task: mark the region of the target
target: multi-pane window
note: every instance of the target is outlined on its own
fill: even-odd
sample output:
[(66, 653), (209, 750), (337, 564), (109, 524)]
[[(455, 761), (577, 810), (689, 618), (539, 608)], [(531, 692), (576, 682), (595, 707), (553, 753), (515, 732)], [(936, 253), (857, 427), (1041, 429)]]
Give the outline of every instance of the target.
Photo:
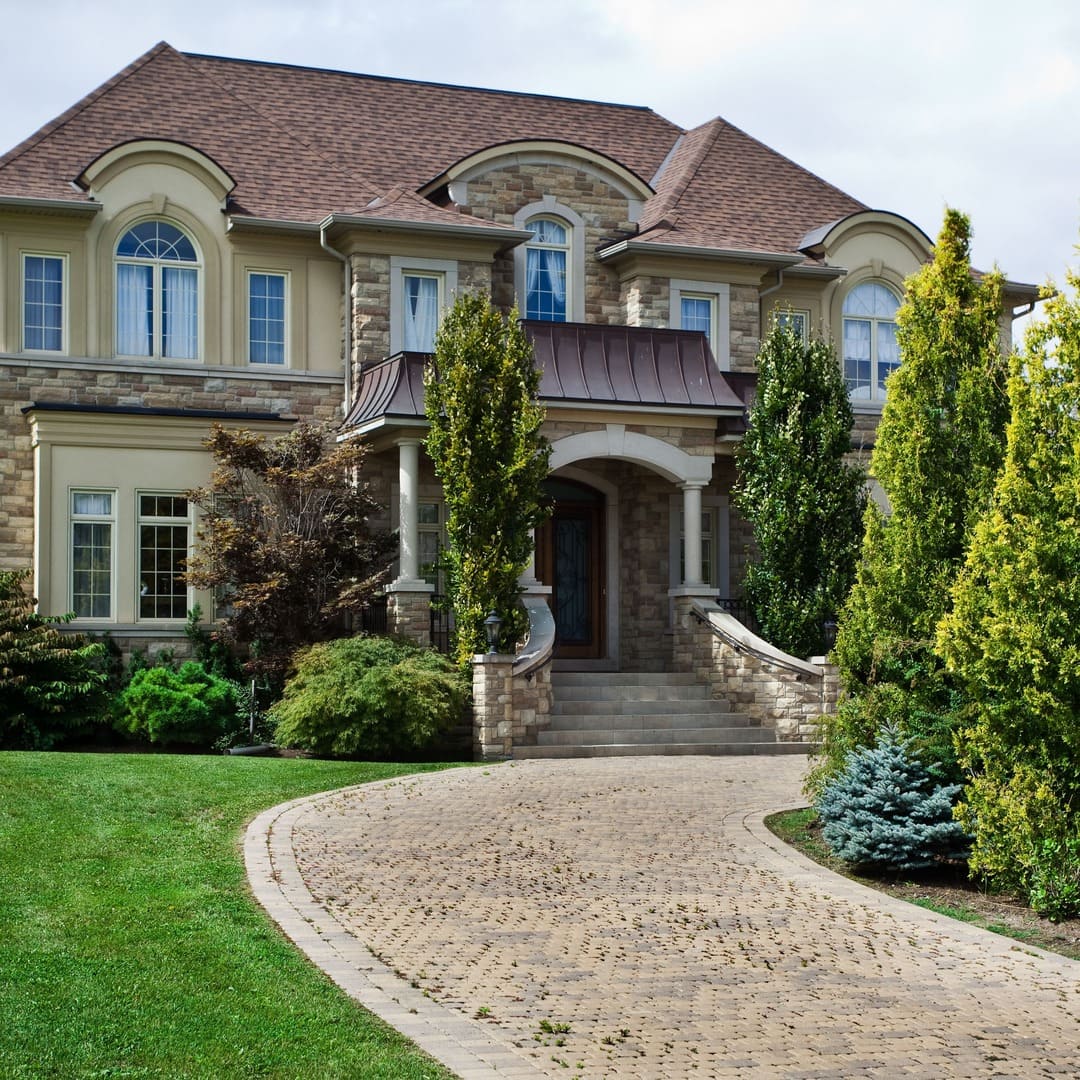
[(890, 289), (880, 283), (868, 282), (859, 285), (848, 293), (843, 305), (843, 357), (845, 381), (852, 398), (883, 401), (887, 376), (899, 366), (900, 358), (896, 335), (895, 315), (900, 301)]
[(430, 584), (434, 585), (437, 591), (441, 591), (442, 584), (439, 561), (444, 542), (443, 503), (436, 501), (419, 501), (418, 506), (418, 530), (420, 574)]
[(256, 364), (284, 365), (286, 360), (286, 275), (279, 273), (251, 272), (248, 276), (249, 310), (248, 328), (249, 332), (249, 362)]
[(71, 607), (78, 618), (109, 618), (112, 613), (114, 493), (95, 491), (72, 491), (71, 496)]
[[(701, 582), (712, 587), (716, 582), (716, 549), (715, 545), (716, 525), (716, 512), (712, 508), (701, 511)], [(680, 511), (680, 581), (685, 581), (685, 515)]]
[(544, 217), (530, 220), (526, 226), (533, 238), (526, 246), (525, 318), (560, 322), (567, 320), (567, 295), (570, 246), (570, 231), (564, 223)]
[(794, 333), (796, 337), (805, 342), (808, 338), (808, 328), (809, 320), (807, 312), (788, 309), (777, 312), (775, 318), (776, 324), (782, 328), (789, 329)]
[(64, 258), (59, 256), (24, 254), (23, 259), (23, 349), (35, 351), (63, 351), (63, 331)]
[(198, 318), (199, 284), (198, 257), (192, 241), (177, 227), (165, 221), (151, 220), (136, 225), (122, 236), (116, 249), (116, 351), (118, 355), (194, 359), (198, 354)]
[(188, 590), (183, 578), (185, 563), (188, 556), (190, 519), (187, 498), (174, 494), (138, 494), (138, 544), (139, 618), (144, 619), (183, 619), (188, 608)]
[(440, 311), (440, 275), (407, 273), (402, 277), (403, 309), (403, 346), (406, 351), (433, 352)]
[(681, 310), (681, 328), (685, 330), (702, 331), (711, 342), (713, 335), (713, 324), (714, 298), (707, 296), (701, 296), (682, 294), (680, 298)]

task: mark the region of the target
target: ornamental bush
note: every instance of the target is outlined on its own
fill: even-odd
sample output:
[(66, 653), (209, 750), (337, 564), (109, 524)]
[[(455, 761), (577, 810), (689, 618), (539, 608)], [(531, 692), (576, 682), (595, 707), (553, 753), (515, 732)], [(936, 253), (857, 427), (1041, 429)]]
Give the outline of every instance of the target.
[(910, 740), (899, 738), (894, 727), (888, 726), (879, 734), (877, 746), (860, 748), (850, 755), (842, 771), (826, 785), (816, 808), (823, 824), (823, 838), (836, 855), (854, 866), (882, 872), (912, 871), (931, 867), (944, 859), (965, 859), (969, 841), (961, 826), (954, 819), (952, 805), (961, 785), (938, 785), (924, 765), (910, 751)]
[(416, 753), (461, 717), (469, 692), (469, 681), (446, 656), (398, 638), (356, 636), (318, 644), (300, 651), (294, 659), (295, 672), (286, 684), (283, 696), (270, 712), (279, 745), (297, 747), (322, 756), (382, 760)]
[(179, 744), (208, 747), (235, 726), (237, 709), (236, 687), (232, 682), (209, 673), (198, 662), (187, 662), (175, 671), (166, 665), (139, 669), (119, 696), (116, 726), (118, 730), (147, 739), (154, 744), (166, 745)]

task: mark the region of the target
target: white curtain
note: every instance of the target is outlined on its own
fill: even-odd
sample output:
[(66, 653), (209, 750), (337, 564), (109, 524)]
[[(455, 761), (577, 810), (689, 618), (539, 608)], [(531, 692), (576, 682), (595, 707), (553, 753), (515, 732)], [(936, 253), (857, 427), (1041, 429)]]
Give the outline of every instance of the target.
[(197, 310), (198, 274), (196, 270), (172, 267), (162, 267), (162, 323), (163, 355), (170, 358), (192, 359), (197, 356), (198, 331)]
[(405, 303), (404, 347), (405, 351), (428, 352), (433, 351), (438, 319), (438, 280), (432, 277), (406, 276), (404, 280)]
[(116, 309), (116, 351), (118, 355), (143, 356), (152, 355), (152, 295), (153, 273), (152, 266), (117, 264)]
[(855, 397), (866, 398), (870, 397), (871, 324), (868, 320), (850, 319), (843, 319), (843, 343), (845, 378), (849, 392)]
[[(566, 318), (566, 251), (529, 248), (527, 252), (526, 267), (526, 314), (528, 318), (554, 318), (557, 322)], [(541, 304), (540, 296), (543, 292), (551, 295), (550, 310)]]

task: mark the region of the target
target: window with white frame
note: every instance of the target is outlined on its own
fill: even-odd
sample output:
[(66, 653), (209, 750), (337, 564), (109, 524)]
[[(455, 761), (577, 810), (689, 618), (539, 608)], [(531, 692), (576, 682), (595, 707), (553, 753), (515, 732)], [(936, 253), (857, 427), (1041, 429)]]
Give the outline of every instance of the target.
[[(701, 565), (700, 570), (702, 583), (715, 588), (717, 582), (717, 549), (715, 541), (717, 530), (717, 508), (704, 508), (701, 514)], [(685, 514), (680, 510), (679, 515), (680, 544), (679, 575), (680, 583), (686, 579), (685, 568)]]
[(681, 329), (703, 332), (711, 343), (715, 336), (715, 296), (682, 293), (680, 297), (680, 323)]
[(883, 401), (887, 376), (900, 365), (895, 317), (901, 301), (889, 287), (877, 282), (864, 282), (851, 290), (844, 299), (842, 311), (843, 320), (843, 360), (845, 381), (852, 399), (866, 401)]
[(71, 491), (70, 497), (71, 609), (78, 618), (108, 619), (112, 616), (115, 506), (115, 493), (111, 491), (82, 491)]
[(526, 228), (533, 236), (526, 244), (525, 261), (525, 318), (530, 319), (560, 322), (567, 321), (571, 246), (571, 231), (566, 223), (552, 217), (535, 217), (526, 222)]
[(435, 588), (437, 592), (442, 592), (443, 582), (439, 562), (445, 543), (444, 505), (441, 501), (421, 498), (418, 503), (418, 540), (420, 576)]
[(249, 271), (247, 276), (248, 288), (248, 360), (253, 364), (285, 365), (286, 361), (286, 319), (287, 275), (279, 272)]
[(149, 219), (124, 232), (116, 248), (116, 351), (119, 356), (160, 357), (174, 359), (196, 359), (199, 352), (199, 259), (192, 240), (172, 223)]
[(439, 315), (443, 305), (441, 298), (442, 275), (412, 271), (404, 271), (402, 280), (403, 347), (405, 351), (431, 353), (434, 349), (435, 337), (439, 323)]
[(189, 607), (187, 586), (183, 578), (190, 543), (190, 520), (188, 499), (183, 495), (163, 493), (139, 493), (137, 497), (138, 507), (138, 568), (139, 594), (138, 613), (140, 619), (184, 619)]
[(23, 349), (27, 351), (64, 352), (64, 318), (65, 256), (25, 253), (22, 258), (23, 338)]
[(775, 324), (783, 329), (790, 329), (802, 342), (807, 342), (809, 338), (809, 312), (802, 310), (785, 309), (775, 311)]
[(710, 349), (720, 370), (728, 370), (730, 366), (730, 284), (700, 280), (671, 279), (669, 287), (670, 297), (669, 325), (674, 329), (697, 330), (706, 334)]
[[(729, 591), (729, 521), (728, 498), (724, 495), (703, 495), (701, 529), (701, 575), (703, 584), (723, 595)], [(685, 579), (685, 521), (681, 494), (671, 496), (669, 546), (671, 586), (678, 587)]]

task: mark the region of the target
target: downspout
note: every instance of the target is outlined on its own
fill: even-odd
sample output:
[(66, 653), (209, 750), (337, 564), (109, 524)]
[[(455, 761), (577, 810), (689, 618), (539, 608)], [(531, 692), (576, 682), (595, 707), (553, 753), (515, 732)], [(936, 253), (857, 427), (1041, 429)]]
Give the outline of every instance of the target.
[(784, 268), (777, 269), (777, 279), (776, 284), (764, 290), (759, 290), (759, 332), (763, 337), (765, 334), (765, 328), (764, 307), (761, 303), (763, 298), (777, 291), (782, 288), (784, 281)]
[(323, 249), (344, 264), (344, 301), (345, 307), (344, 330), (344, 392), (343, 415), (348, 416), (352, 402), (352, 377), (351, 332), (352, 315), (351, 306), (351, 261), (343, 254), (329, 244), (326, 237), (327, 219), (320, 227), (320, 244)]
[(1026, 308), (1019, 311), (1013, 310), (1010, 313), (1010, 320), (1013, 322), (1030, 314), (1034, 311), (1038, 300), (1031, 300)]

